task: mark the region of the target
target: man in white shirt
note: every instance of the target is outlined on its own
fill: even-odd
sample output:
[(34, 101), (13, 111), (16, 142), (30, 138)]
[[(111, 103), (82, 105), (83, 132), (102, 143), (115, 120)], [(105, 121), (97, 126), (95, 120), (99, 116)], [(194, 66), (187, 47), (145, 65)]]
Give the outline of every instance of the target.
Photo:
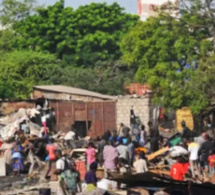
[(192, 176), (195, 177), (195, 169), (197, 172), (197, 174), (199, 174), (198, 163), (198, 152), (200, 148), (200, 145), (198, 143), (194, 142), (193, 138), (190, 140), (193, 141), (189, 144), (188, 149), (188, 150), (190, 154), (189, 158), (191, 171), (192, 172)]
[(129, 146), (123, 145), (122, 140), (120, 140), (120, 145), (116, 147), (118, 148), (116, 148), (119, 154), (119, 158), (122, 158), (128, 160), (129, 159), (128, 156), (128, 147)]
[(64, 184), (62, 174), (67, 168), (68, 170), (68, 163), (65, 157), (63, 157), (62, 152), (60, 150), (56, 150), (55, 153), (58, 160), (57, 159), (56, 165), (56, 169), (55, 174), (59, 175), (58, 176), (59, 186), (60, 191), (64, 192), (62, 193), (65, 194), (66, 194), (66, 189), (65, 191)]
[(74, 131), (72, 130), (71, 130), (65, 135), (64, 139), (66, 143), (68, 148), (73, 149), (75, 148), (75, 144), (74, 141), (76, 135)]
[(55, 153), (57, 159), (56, 164), (56, 169), (55, 174), (60, 175), (61, 175), (61, 174), (65, 169), (65, 160), (63, 159), (62, 152), (60, 150), (56, 150)]
[(138, 160), (134, 162), (134, 166), (136, 173), (143, 173), (148, 171), (147, 162), (145, 157), (145, 153), (142, 151), (141, 150), (139, 154), (139, 158)]

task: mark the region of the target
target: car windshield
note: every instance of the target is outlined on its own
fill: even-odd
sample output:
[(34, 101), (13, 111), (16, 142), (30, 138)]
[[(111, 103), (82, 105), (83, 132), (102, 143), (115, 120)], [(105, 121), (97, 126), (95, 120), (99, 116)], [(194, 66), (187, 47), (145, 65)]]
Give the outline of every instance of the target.
[(80, 158), (84, 158), (85, 154), (85, 152), (77, 152), (79, 151), (75, 152), (77, 151), (73, 152), (71, 158), (77, 159)]

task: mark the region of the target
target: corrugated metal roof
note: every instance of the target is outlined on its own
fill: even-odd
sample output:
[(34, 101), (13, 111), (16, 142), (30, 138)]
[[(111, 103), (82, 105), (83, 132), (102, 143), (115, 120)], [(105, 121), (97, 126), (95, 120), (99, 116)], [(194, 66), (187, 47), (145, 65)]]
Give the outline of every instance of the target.
[(82, 89), (78, 88), (71, 87), (59, 85), (47, 85), (45, 86), (34, 86), (34, 89), (39, 89), (45, 91), (50, 91), (59, 93), (63, 93), (79, 95), (88, 96), (104, 99), (109, 100), (113, 100), (117, 98), (115, 96), (105, 95), (95, 92)]

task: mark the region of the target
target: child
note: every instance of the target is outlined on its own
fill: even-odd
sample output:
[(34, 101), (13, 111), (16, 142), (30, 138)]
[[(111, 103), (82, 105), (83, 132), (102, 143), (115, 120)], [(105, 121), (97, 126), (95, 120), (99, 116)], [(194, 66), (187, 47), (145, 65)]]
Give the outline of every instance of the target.
[(212, 176), (215, 172), (215, 150), (211, 150), (213, 151), (210, 151), (210, 154), (208, 158), (209, 168), (209, 172)]
[(21, 165), (20, 161), (16, 158), (17, 159), (13, 159), (13, 176), (17, 175), (18, 177), (20, 175)]
[(17, 147), (13, 147), (15, 148), (12, 150), (12, 157), (13, 171), (13, 175), (19, 175), (21, 170), (24, 170), (24, 167), (22, 163), (22, 157), (20, 151), (19, 153)]
[(89, 171), (89, 167), (91, 164), (92, 163), (96, 161), (96, 157), (95, 159), (96, 155), (96, 151), (92, 142), (90, 142), (88, 146), (88, 148), (85, 153), (86, 155), (87, 168)]

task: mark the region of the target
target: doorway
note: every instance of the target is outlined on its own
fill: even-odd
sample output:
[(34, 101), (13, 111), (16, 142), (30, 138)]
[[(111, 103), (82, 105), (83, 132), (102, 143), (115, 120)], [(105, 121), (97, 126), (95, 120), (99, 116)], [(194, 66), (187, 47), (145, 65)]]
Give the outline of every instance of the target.
[(77, 131), (78, 136), (81, 137), (86, 137), (87, 135), (87, 124), (88, 126), (88, 131), (90, 129), (92, 121), (91, 123), (91, 121), (85, 122), (87, 121), (75, 121), (75, 125), (74, 123), (75, 128)]

